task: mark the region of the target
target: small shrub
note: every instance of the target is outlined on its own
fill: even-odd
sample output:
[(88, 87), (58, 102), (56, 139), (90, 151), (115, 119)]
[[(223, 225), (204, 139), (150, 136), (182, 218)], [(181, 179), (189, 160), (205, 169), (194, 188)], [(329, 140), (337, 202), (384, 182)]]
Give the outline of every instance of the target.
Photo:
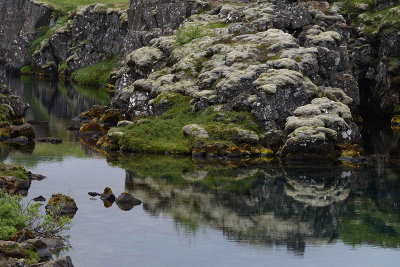
[(30, 75), (34, 74), (34, 72), (31, 67), (32, 66), (27, 65), (25, 66), (20, 69), (20, 73), (24, 75)]
[(202, 30), (199, 26), (189, 26), (182, 28), (178, 29), (177, 33), (175, 37), (176, 41), (176, 43), (178, 46), (182, 46), (186, 44), (191, 42), (193, 40), (205, 36), (204, 32)]

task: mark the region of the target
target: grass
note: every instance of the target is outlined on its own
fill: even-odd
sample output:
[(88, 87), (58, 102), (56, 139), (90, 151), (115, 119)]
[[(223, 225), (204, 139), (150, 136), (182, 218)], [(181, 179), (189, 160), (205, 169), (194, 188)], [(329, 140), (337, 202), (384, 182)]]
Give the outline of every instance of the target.
[(109, 78), (111, 72), (113, 68), (117, 63), (117, 55), (114, 58), (107, 60), (102, 61), (94, 65), (82, 68), (77, 70), (72, 73), (72, 79), (76, 82), (80, 84), (98, 86), (102, 86), (106, 84)]
[(198, 26), (191, 25), (185, 27), (179, 28), (175, 36), (175, 41), (178, 46), (182, 46), (188, 43), (189, 43), (195, 39), (203, 37), (206, 35), (204, 31)]
[(184, 136), (182, 129), (185, 125), (192, 124), (199, 124), (209, 131), (210, 138), (204, 141), (208, 143), (219, 142), (229, 145), (234, 145), (234, 134), (233, 127), (239, 126), (244, 129), (251, 130), (257, 133), (261, 130), (249, 112), (233, 112), (235, 111), (221, 113), (214, 111), (211, 107), (203, 111), (195, 112), (190, 111), (190, 97), (177, 94), (166, 93), (168, 94), (162, 94), (155, 99), (155, 105), (164, 102), (168, 103), (168, 110), (159, 117), (152, 117), (141, 119), (137, 119), (134, 124), (130, 125), (125, 128), (117, 129), (115, 128), (111, 131), (121, 131), (125, 133), (119, 140), (119, 144), (122, 150), (126, 151), (137, 152), (162, 153), (167, 152), (177, 154), (181, 154), (190, 153), (192, 147), (198, 140)]
[(92, 4), (97, 3), (105, 4), (107, 7), (114, 8), (128, 9), (129, 5), (129, 0), (95, 0), (97, 1), (89, 0), (35, 0), (35, 2), (39, 2), (48, 4), (56, 10), (57, 10), (65, 14), (67, 14), (72, 11), (76, 10), (78, 7), (85, 6)]

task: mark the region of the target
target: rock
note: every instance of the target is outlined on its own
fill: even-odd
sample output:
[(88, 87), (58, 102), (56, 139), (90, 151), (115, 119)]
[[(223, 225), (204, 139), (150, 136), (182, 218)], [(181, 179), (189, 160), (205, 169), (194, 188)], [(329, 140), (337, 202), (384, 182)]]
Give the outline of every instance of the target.
[(124, 120), (119, 122), (118, 121), (117, 127), (125, 127), (134, 123), (131, 121)]
[(26, 122), (29, 123), (31, 125), (46, 125), (50, 123), (47, 121), (43, 121), (31, 120)]
[(43, 196), (39, 196), (34, 198), (31, 200), (38, 202), (42, 202), (46, 201), (46, 197), (45, 199)]
[(21, 243), (29, 239), (31, 239), (35, 238), (34, 234), (28, 229), (23, 229), (15, 233), (11, 238), (11, 240), (16, 242)]
[[(50, 211), (56, 213), (60, 213), (58, 214), (63, 215), (74, 216), (78, 209), (75, 202), (71, 197), (59, 193), (57, 194), (53, 194), (52, 196), (45, 207), (46, 211)], [(61, 210), (57, 211), (57, 207), (61, 208), (59, 209)]]
[(104, 193), (100, 194), (102, 200), (105, 200), (110, 202), (114, 202), (115, 200), (115, 196), (112, 191), (111, 188), (107, 187), (106, 187), (103, 192)]
[(50, 137), (45, 137), (43, 138), (35, 139), (36, 142), (50, 143), (55, 144), (60, 144), (62, 143), (62, 139), (58, 138)]
[(204, 128), (199, 125), (195, 124), (191, 124), (184, 126), (182, 129), (183, 134), (187, 136), (190, 136), (196, 138), (201, 138), (205, 139), (209, 138), (209, 136), (207, 132)]
[(88, 196), (89, 195), (93, 197), (99, 196), (102, 194), (95, 192), (88, 192)]
[(98, 118), (96, 118), (91, 121), (92, 122), (85, 123), (80, 127), (79, 131), (81, 135), (92, 135), (96, 133), (102, 133), (102, 129), (97, 119)]
[(121, 193), (116, 200), (116, 203), (118, 207), (122, 210), (127, 211), (131, 210), (134, 206), (139, 205), (143, 202), (133, 197), (131, 194), (124, 192), (125, 193)]
[(46, 176), (38, 174), (30, 174), (31, 180), (35, 180), (40, 181), (48, 177), (46, 177)]
[(34, 267), (72, 267), (74, 266), (70, 257), (69, 256), (65, 256), (58, 259), (52, 261), (36, 264), (30, 266)]
[(27, 110), (28, 110), (29, 106), (25, 99), (19, 96), (11, 95), (8, 96), (8, 101), (13, 111), (13, 117), (16, 118), (24, 118)]
[(23, 136), (18, 136), (20, 137), (12, 138), (7, 139), (7, 142), (11, 144), (20, 145), (27, 145), (29, 143), (29, 139), (27, 137)]
[(27, 139), (32, 140), (35, 138), (35, 134), (33, 128), (30, 124), (26, 123), (25, 124), (17, 126), (16, 125), (12, 125), (10, 126), (11, 132), (10, 136), (12, 137), (10, 138), (22, 137), (20, 136), (24, 137), (29, 138)]
[(26, 195), (31, 184), (30, 178), (26, 170), (21, 166), (14, 165), (8, 164), (0, 165), (0, 188), (8, 190), (10, 192), (18, 193), (24, 195)]
[(29, 46), (36, 37), (35, 33), (38, 28), (42, 26), (46, 26), (50, 18), (52, 10), (47, 5), (33, 1), (17, 0), (6, 0), (0, 2), (0, 10), (8, 11), (0, 14), (0, 22), (1, 20), (0, 30), (2, 37), (0, 40), (0, 61), (7, 69), (18, 70), (24, 66), (31, 63), (31, 56), (29, 52)]
[(262, 136), (260, 142), (262, 145), (271, 149), (276, 153), (279, 149), (284, 143), (285, 139), (285, 136), (283, 132), (279, 130), (270, 130)]

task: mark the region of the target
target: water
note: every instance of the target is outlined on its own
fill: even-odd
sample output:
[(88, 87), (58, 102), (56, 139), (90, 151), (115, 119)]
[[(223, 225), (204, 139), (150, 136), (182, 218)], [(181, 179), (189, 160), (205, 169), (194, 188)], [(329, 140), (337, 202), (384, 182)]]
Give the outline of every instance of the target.
[[(305, 162), (287, 163), (274, 160), (262, 160), (250, 162), (213, 162), (193, 161), (189, 158), (151, 155), (105, 155), (89, 148), (79, 142), (79, 137), (65, 130), (71, 118), (94, 104), (107, 102), (106, 94), (95, 94), (93, 89), (71, 86), (56, 82), (8, 77), (8, 83), (18, 94), (23, 95), (28, 99), (32, 107), (27, 116), (29, 120), (47, 120), (50, 124), (35, 126), (37, 135), (59, 137), (64, 141), (62, 145), (38, 144), (22, 151), (2, 146), (1, 157), (6, 162), (18, 163), (35, 173), (46, 175), (47, 179), (32, 183), (27, 200), (42, 195), (48, 199), (53, 193), (60, 192), (73, 196), (79, 208), (70, 233), (71, 248), (63, 253), (71, 256), (75, 266), (307, 266), (398, 266), (400, 261), (400, 171), (399, 140), (390, 130), (367, 128), (363, 129), (370, 165), (356, 168), (335, 162)], [(106, 208), (101, 200), (89, 200), (88, 191), (100, 191), (107, 186), (111, 187), (116, 195), (127, 190), (144, 203), (128, 211), (121, 210), (116, 204)]]

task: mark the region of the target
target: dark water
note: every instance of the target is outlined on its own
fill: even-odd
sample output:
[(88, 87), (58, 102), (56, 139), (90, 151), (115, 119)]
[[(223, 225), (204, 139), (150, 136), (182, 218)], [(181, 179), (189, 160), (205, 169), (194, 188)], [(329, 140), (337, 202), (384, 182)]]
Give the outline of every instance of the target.
[[(400, 266), (400, 169), (399, 140), (390, 129), (363, 128), (369, 160), (369, 165), (356, 168), (335, 162), (306, 162), (287, 163), (276, 160), (262, 160), (250, 162), (211, 162), (193, 161), (189, 158), (149, 155), (103, 155), (81, 144), (75, 134), (64, 131), (69, 119), (94, 104), (107, 102), (107, 97), (100, 97), (88, 88), (69, 86), (58, 82), (25, 80), (9, 77), (8, 83), (15, 91), (28, 99), (32, 108), (27, 119), (49, 120), (49, 125), (36, 126), (37, 135), (60, 137), (65, 141), (62, 145), (39, 144), (23, 151), (2, 146), (2, 157), (4, 161), (18, 163), (35, 173), (45, 174), (48, 178), (40, 182), (33, 182), (27, 200), (42, 194), (48, 199), (54, 192), (61, 192), (72, 196), (76, 201), (79, 209), (70, 232), (71, 249), (63, 253), (71, 256), (75, 266), (301, 266)], [(108, 185), (117, 194), (128, 191), (144, 202), (129, 211), (123, 211), (116, 205), (106, 208), (101, 200), (89, 200), (88, 191), (101, 191)]]

